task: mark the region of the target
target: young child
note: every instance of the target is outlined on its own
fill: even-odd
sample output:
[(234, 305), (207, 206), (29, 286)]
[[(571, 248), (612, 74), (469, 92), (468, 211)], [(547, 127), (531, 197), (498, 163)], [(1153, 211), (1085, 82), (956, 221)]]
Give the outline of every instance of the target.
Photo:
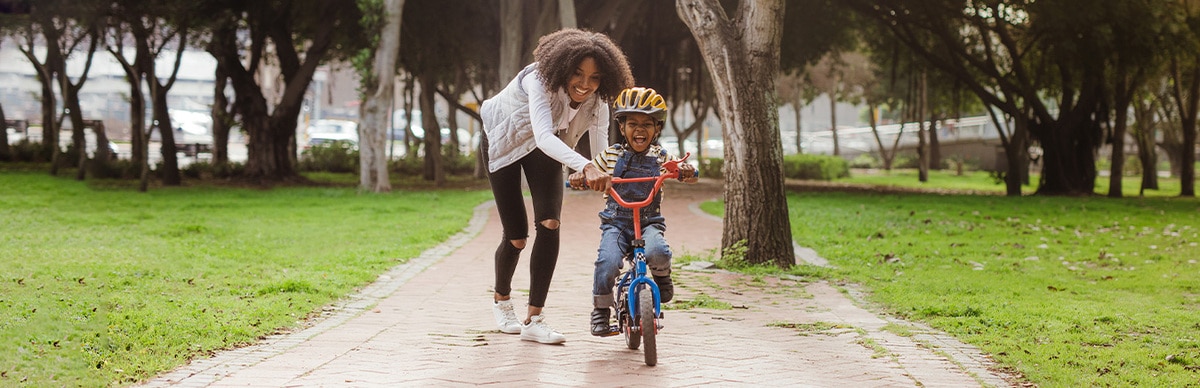
[[(615, 177), (626, 178), (657, 176), (664, 173), (662, 163), (678, 158), (667, 154), (657, 142), (665, 122), (667, 107), (662, 96), (650, 88), (634, 87), (622, 91), (615, 100), (613, 116), (622, 137), (619, 143), (611, 146), (593, 159), (593, 163), (602, 171)], [(611, 308), (614, 303), (614, 284), (624, 255), (634, 238), (632, 210), (622, 207), (608, 196), (606, 208), (599, 213), (602, 234), (594, 274), (593, 297), (594, 309), (591, 315), (591, 334), (598, 336), (613, 335), (610, 324)], [(645, 256), (653, 279), (659, 289), (662, 303), (670, 301), (673, 296), (673, 284), (671, 278), (671, 252), (664, 236), (666, 222), (660, 212), (661, 188), (651, 204), (641, 210), (642, 237), (645, 242)], [(647, 197), (655, 182), (619, 183), (613, 186), (622, 199), (629, 201), (639, 201)], [(679, 168), (680, 180), (687, 183), (697, 183), (695, 167), (683, 162)], [(577, 173), (570, 176), (571, 186), (584, 187), (584, 175)]]

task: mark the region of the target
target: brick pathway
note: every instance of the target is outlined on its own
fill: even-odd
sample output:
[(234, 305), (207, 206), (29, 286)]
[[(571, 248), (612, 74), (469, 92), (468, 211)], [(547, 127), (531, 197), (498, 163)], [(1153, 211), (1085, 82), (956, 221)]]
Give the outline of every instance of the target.
[[(734, 306), (731, 310), (695, 309), (666, 311), (665, 327), (658, 337), (658, 366), (645, 367), (640, 351), (627, 350), (622, 336), (596, 338), (588, 334), (592, 264), (598, 239), (597, 216), (603, 202), (595, 192), (568, 192), (564, 204), (562, 252), (545, 312), (548, 323), (568, 336), (565, 345), (546, 345), (520, 340), (518, 335), (501, 334), (495, 329), (490, 308), (493, 274), (492, 255), (501, 235), (493, 206), (479, 206), (471, 226), (450, 241), (393, 270), (307, 328), (267, 338), (259, 344), (196, 361), (148, 382), (145, 386), (218, 387), (449, 386), (725, 386), (916, 387), (1010, 386), (1011, 378), (989, 369), (990, 361), (977, 350), (922, 326), (878, 316), (859, 307), (855, 290), (845, 293), (830, 284), (791, 278), (760, 279), (717, 271), (676, 270), (676, 300), (691, 300), (701, 293)], [(705, 258), (720, 244), (721, 220), (699, 213), (694, 204), (720, 196), (720, 188), (710, 181), (691, 186), (669, 184), (664, 210), (668, 220), (668, 238), (677, 257), (688, 253)], [(527, 248), (514, 281), (514, 301), (523, 302), (528, 285)], [(897, 335), (885, 325), (907, 326), (912, 335)]]

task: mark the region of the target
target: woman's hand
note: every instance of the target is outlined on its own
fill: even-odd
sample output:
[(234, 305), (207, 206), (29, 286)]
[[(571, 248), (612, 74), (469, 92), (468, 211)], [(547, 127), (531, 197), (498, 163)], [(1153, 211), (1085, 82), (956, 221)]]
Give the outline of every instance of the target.
[[(604, 192), (608, 190), (611, 185), (611, 176), (608, 174), (601, 171), (593, 164), (589, 163), (585, 167), (582, 172), (586, 180), (586, 184), (591, 190)], [(574, 173), (572, 176), (572, 185), (575, 185)]]
[(571, 188), (577, 190), (581, 190), (585, 188), (586, 182), (585, 176), (583, 172), (576, 172), (568, 175), (568, 180)]

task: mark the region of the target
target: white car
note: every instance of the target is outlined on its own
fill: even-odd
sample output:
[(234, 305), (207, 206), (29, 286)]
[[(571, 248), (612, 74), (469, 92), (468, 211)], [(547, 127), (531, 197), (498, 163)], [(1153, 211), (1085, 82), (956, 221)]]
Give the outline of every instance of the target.
[(310, 147), (314, 145), (329, 143), (336, 141), (344, 141), (356, 145), (358, 141), (357, 124), (356, 122), (344, 120), (333, 120), (324, 119), (314, 121), (305, 131), (306, 138), (304, 143), (306, 148)]

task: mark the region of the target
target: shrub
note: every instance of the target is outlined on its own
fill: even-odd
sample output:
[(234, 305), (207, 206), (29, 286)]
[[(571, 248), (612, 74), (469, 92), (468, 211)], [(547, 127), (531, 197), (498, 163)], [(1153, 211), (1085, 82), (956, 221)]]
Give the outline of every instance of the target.
[(849, 162), (849, 167), (852, 168), (867, 169), (878, 168), (882, 166), (882, 164), (872, 153), (861, 153)]
[(702, 159), (700, 168), (702, 177), (714, 178), (719, 179), (723, 179), (723, 158), (705, 158)]
[(795, 179), (822, 180), (831, 180), (839, 178), (849, 177), (849, 163), (843, 159), (836, 156), (814, 155), (799, 154), (784, 156), (784, 171), (785, 177)]
[(134, 179), (138, 177), (140, 173), (140, 166), (135, 164), (130, 159), (114, 159), (116, 160), (105, 161), (93, 160), (91, 165), (93, 174), (96, 178), (119, 179)]
[(359, 168), (359, 151), (351, 143), (342, 141), (315, 145), (302, 152), (299, 164), (300, 171), (352, 172), (357, 172)]
[[(470, 154), (459, 154), (456, 156), (450, 156), (443, 153), (443, 166), (445, 174), (459, 176), (470, 175), (474, 174), (476, 154), (472, 153)], [(388, 170), (402, 176), (416, 176), (424, 174), (425, 160), (423, 156), (417, 156), (413, 155), (390, 161)]]
[(27, 139), (23, 139), (11, 146), (10, 151), (13, 157), (13, 161), (20, 162), (48, 162), (50, 157), (43, 152), (42, 146), (42, 142), (32, 142)]
[(245, 168), (244, 164), (240, 163), (231, 162), (223, 164), (215, 164), (205, 161), (200, 161), (191, 164), (184, 168), (181, 172), (184, 177), (195, 179), (205, 179), (218, 178), (223, 179), (241, 176), (244, 172)]

